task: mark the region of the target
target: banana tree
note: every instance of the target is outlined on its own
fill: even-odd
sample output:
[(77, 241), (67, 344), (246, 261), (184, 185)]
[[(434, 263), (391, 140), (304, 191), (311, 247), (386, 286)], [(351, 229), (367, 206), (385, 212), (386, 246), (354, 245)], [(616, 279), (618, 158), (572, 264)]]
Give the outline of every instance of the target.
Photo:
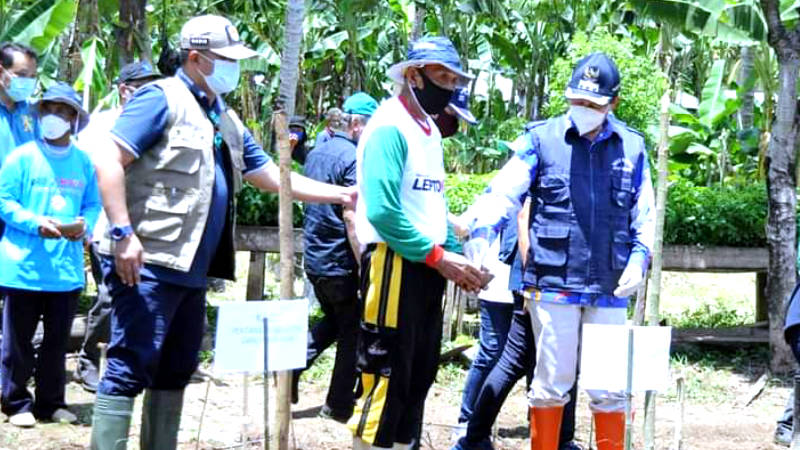
[(703, 88), (701, 100), (697, 114), (693, 114), (677, 105), (672, 105), (671, 114), (677, 125), (671, 128), (670, 139), (670, 153), (674, 169), (685, 178), (690, 178), (697, 184), (710, 185), (715, 179), (720, 183), (725, 182), (730, 175), (754, 179), (757, 168), (757, 135), (752, 134), (736, 133), (736, 118), (734, 114), (741, 106), (742, 99), (750, 88), (752, 81), (740, 87), (735, 98), (728, 98), (725, 92), (731, 92), (726, 77), (726, 68), (728, 61), (720, 59), (714, 62), (708, 78)]

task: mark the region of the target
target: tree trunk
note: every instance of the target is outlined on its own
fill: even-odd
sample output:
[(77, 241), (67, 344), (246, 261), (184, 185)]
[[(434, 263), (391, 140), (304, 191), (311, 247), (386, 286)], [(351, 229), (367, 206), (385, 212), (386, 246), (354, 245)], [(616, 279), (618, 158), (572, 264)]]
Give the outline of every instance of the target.
[[(742, 88), (754, 74), (754, 64), (755, 50), (753, 46), (743, 46), (740, 52), (741, 59), (740, 68), (737, 77), (737, 84)], [(747, 130), (753, 128), (754, 118), (754, 87), (745, 91), (740, 109), (738, 115), (740, 130)]]
[(426, 14), (426, 9), (423, 3), (416, 2), (414, 6), (414, 21), (411, 33), (411, 41), (415, 41), (422, 37), (425, 27), (424, 23)]
[(779, 0), (760, 0), (769, 29), (769, 42), (775, 51), (779, 64), (779, 92), (772, 135), (769, 144), (766, 163), (768, 198), (768, 215), (766, 229), (769, 258), (765, 297), (769, 300), (769, 328), (771, 355), (771, 369), (775, 372), (785, 372), (793, 366), (793, 357), (783, 338), (783, 329), (785, 318), (785, 305), (796, 281), (796, 181), (794, 177), (797, 137), (796, 117), (797, 111), (797, 84), (800, 65), (800, 28), (786, 30), (780, 18)]
[(139, 59), (151, 61), (151, 49), (145, 9), (147, 0), (119, 0), (119, 19), (121, 25), (115, 29), (116, 43), (119, 53), (119, 63), (120, 67), (135, 60), (138, 54)]
[[(280, 294), (282, 299), (293, 299), (294, 261), (291, 181), (291, 151), (289, 145), (287, 118), (294, 114), (299, 70), (299, 57), (303, 31), (304, 7), (304, 0), (288, 0), (285, 33), (285, 45), (281, 60), (281, 66), (279, 76), (279, 95), (273, 124), (278, 140), (280, 175), (279, 206), (279, 228), (281, 267)], [(289, 425), (291, 418), (290, 394), (291, 390), (291, 372), (283, 371), (278, 373), (277, 382), (277, 393), (274, 424), (272, 428), (272, 436), (265, 438), (265, 445), (268, 439), (272, 450), (288, 450)]]

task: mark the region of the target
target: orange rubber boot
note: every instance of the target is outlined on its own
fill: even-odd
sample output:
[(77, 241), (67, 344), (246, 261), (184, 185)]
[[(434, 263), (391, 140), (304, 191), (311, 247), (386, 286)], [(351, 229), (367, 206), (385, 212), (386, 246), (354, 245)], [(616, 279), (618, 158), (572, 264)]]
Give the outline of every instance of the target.
[(551, 406), (547, 407), (530, 407), (530, 422), (531, 450), (557, 450), (558, 448), (561, 423), (562, 420), (563, 406)]
[(598, 450), (621, 450), (624, 448), (625, 434), (625, 415), (623, 411), (613, 412), (598, 412), (593, 412), (596, 430), (596, 441)]

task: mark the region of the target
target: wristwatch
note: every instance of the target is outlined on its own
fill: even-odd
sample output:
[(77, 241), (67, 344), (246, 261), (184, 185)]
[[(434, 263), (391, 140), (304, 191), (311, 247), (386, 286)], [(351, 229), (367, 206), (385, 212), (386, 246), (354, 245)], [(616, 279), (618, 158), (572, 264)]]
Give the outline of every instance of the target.
[(115, 225), (110, 228), (109, 233), (110, 238), (115, 241), (120, 241), (124, 239), (133, 233), (133, 229), (131, 225), (127, 225), (121, 226)]

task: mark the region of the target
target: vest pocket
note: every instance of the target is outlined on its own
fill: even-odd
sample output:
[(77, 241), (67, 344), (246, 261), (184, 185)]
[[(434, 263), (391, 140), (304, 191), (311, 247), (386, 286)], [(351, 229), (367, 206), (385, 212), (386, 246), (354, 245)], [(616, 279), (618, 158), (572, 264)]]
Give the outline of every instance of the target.
[(177, 145), (173, 144), (161, 152), (161, 157), (154, 168), (157, 170), (171, 171), (188, 174), (194, 174), (199, 171), (203, 158), (203, 151), (199, 149), (188, 146), (178, 141)]
[(568, 201), (570, 196), (569, 187), (569, 179), (568, 175), (542, 175), (539, 187), (540, 191), (539, 196), (545, 204), (558, 204)]
[(613, 270), (622, 270), (626, 267), (628, 259), (630, 255), (632, 238), (627, 230), (615, 230), (617, 231), (612, 231), (613, 237), (611, 248), (611, 262)]
[(612, 171), (611, 179), (612, 187), (611, 191), (612, 201), (616, 206), (623, 208), (631, 208), (632, 188), (632, 175), (630, 171), (620, 170), (615, 170)]
[(158, 194), (154, 193), (145, 202), (145, 219), (140, 222), (136, 230), (137, 235), (150, 239), (168, 242), (175, 242), (180, 236), (184, 222), (184, 217), (189, 213), (190, 198), (183, 195), (176, 199), (168, 197), (165, 193)]
[(535, 236), (536, 244), (532, 246), (534, 261), (536, 265), (540, 265), (558, 267), (566, 265), (568, 248), (568, 240), (570, 229), (568, 225), (554, 224), (541, 224), (535, 230)]

